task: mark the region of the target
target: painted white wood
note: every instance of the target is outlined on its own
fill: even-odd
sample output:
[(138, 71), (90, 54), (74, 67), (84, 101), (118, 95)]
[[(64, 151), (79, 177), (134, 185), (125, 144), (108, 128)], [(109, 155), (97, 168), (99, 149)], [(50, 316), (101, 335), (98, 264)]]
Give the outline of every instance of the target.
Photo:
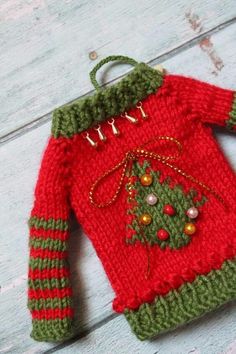
[[(0, 194), (1, 198), (0, 209), (0, 306), (1, 319), (0, 344), (0, 353), (40, 353), (56, 345), (45, 343), (38, 343), (29, 338), (30, 320), (26, 305), (26, 276), (28, 260), (27, 247), (28, 236), (27, 221), (29, 211), (32, 204), (32, 196), (42, 152), (46, 143), (47, 136), (51, 131), (48, 123), (0, 147)], [(76, 293), (76, 305), (78, 309), (79, 327), (85, 326), (89, 328), (107, 318), (111, 313), (111, 302), (113, 298), (113, 293), (103, 270), (100, 262), (88, 239), (77, 230), (72, 235), (70, 244), (73, 269), (73, 281)], [(156, 341), (154, 347), (147, 343), (137, 348), (137, 352), (152, 353), (157, 352), (161, 348), (160, 353), (170, 353), (170, 341), (173, 350), (181, 350), (181, 345), (185, 345), (186, 350), (178, 353), (192, 352), (207, 353), (205, 346), (210, 353), (223, 353), (234, 349), (236, 308), (229, 305), (226, 309), (208, 316), (203, 320), (192, 325), (187, 328), (180, 329), (175, 332), (177, 339), (172, 335), (163, 336), (160, 340), (162, 344)], [(232, 25), (212, 36), (213, 49), (223, 62), (225, 66), (217, 70), (214, 63), (207, 52), (203, 50), (197, 45), (182, 52), (162, 63), (169, 71), (194, 76), (225, 87), (235, 88), (235, 63), (236, 51), (235, 44), (236, 26)], [(111, 345), (118, 343), (120, 347), (114, 346), (117, 354), (135, 352), (138, 344), (128, 334), (126, 321), (119, 319), (104, 325), (104, 333), (101, 328), (94, 331), (88, 338), (78, 340), (77, 347), (71, 347), (67, 352), (98, 353), (110, 353)], [(235, 135), (227, 133), (221, 128), (217, 133), (217, 137), (232, 167), (236, 170)], [(215, 352), (213, 343), (217, 344)], [(119, 338), (124, 338), (123, 343)]]
[[(87, 93), (93, 88), (89, 81), (88, 73), (98, 60), (108, 55), (115, 54), (129, 55), (140, 61), (149, 61), (165, 53), (175, 49), (199, 35), (213, 28), (234, 18), (236, 14), (235, 0), (224, 0), (224, 6), (221, 0), (185, 0), (139, 1), (135, 3), (131, 0), (94, 0), (90, 1), (66, 0), (36, 0), (32, 1), (18, 0), (1, 0), (0, 5), (0, 43), (1, 47), (0, 58), (0, 137), (46, 114), (55, 108)], [(129, 67), (120, 66), (104, 77), (106, 81), (118, 76), (127, 71)], [(92, 50), (97, 53), (98, 59), (94, 61), (89, 59), (89, 54)]]
[(91, 332), (88, 336), (79, 340), (75, 343), (60, 350), (60, 354), (93, 353), (99, 354), (110, 353), (112, 347), (112, 353), (117, 354), (129, 354), (131, 353), (140, 354), (216, 354), (231, 353), (235, 353), (236, 348), (235, 343), (231, 338), (235, 338), (235, 318), (236, 304), (231, 303), (218, 310), (179, 329), (162, 335), (149, 341), (139, 341), (131, 331), (130, 327), (124, 316), (120, 315), (95, 331)]
[(214, 84), (227, 88), (235, 89), (235, 68), (236, 62), (235, 58), (236, 52), (236, 25), (235, 23), (230, 26), (218, 32), (212, 36), (207, 36), (200, 40), (193, 46), (176, 55), (171, 57), (163, 62), (163, 66), (170, 72), (181, 74), (187, 76), (192, 76), (203, 81), (208, 81)]

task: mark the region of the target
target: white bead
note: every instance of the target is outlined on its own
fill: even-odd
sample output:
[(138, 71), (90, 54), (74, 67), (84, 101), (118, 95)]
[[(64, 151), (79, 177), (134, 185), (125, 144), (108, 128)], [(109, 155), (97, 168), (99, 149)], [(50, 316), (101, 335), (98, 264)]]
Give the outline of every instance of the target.
[(150, 205), (155, 205), (157, 202), (157, 198), (155, 194), (151, 193), (152, 194), (148, 194), (146, 198), (146, 202)]
[(199, 213), (197, 208), (196, 207), (192, 207), (188, 209), (187, 212), (187, 216), (192, 219), (195, 219), (198, 215)]

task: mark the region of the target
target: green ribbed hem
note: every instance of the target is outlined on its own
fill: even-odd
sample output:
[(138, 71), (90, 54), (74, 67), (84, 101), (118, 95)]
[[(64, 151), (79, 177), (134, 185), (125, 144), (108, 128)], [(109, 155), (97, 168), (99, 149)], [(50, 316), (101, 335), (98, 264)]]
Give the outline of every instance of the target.
[(226, 124), (227, 128), (231, 131), (234, 131), (236, 128), (236, 91), (234, 94), (234, 98), (232, 106), (232, 109), (229, 114), (229, 118), (226, 122)]
[(134, 107), (140, 101), (144, 99), (150, 94), (154, 94), (162, 84), (164, 74), (148, 65), (144, 63), (138, 63), (131, 72), (115, 84), (104, 88), (98, 91), (93, 95), (78, 100), (71, 104), (55, 109), (53, 113), (52, 127), (51, 131), (53, 136), (57, 138), (60, 136), (69, 137), (86, 130), (97, 123), (118, 115)]
[(144, 340), (149, 339), (161, 333), (174, 329), (179, 326), (189, 322), (203, 315), (208, 312), (213, 310), (225, 303), (236, 298), (236, 258), (232, 261), (225, 261), (220, 270), (213, 270), (207, 275), (198, 276), (192, 283), (185, 283), (177, 290), (170, 291), (166, 296), (156, 296), (152, 303), (144, 303), (136, 310), (125, 309), (124, 314), (132, 330), (140, 340)]
[(74, 332), (72, 324), (72, 319), (70, 318), (63, 318), (65, 319), (45, 320), (34, 320), (32, 321), (33, 329), (30, 335), (34, 340), (41, 341), (49, 342), (58, 341), (64, 341), (70, 338), (74, 335)]

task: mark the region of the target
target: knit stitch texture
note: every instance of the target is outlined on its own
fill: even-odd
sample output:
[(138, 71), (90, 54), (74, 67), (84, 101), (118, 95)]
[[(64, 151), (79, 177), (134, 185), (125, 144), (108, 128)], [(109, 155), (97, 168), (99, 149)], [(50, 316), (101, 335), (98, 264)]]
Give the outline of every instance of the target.
[[(72, 209), (100, 259), (115, 294), (112, 305), (115, 312), (124, 314), (137, 338), (144, 340), (194, 319), (236, 297), (236, 176), (212, 134), (212, 124), (218, 124), (236, 133), (236, 96), (234, 91), (209, 84), (193, 78), (159, 72), (144, 63), (138, 63), (135, 68), (116, 84), (102, 89), (91, 96), (64, 107), (57, 108), (53, 115), (52, 132), (44, 152), (35, 190), (33, 206), (29, 218), (29, 242), (28, 307), (31, 313), (33, 329), (31, 335), (37, 341), (62, 341), (73, 336), (73, 321), (74, 317), (73, 298), (68, 258), (69, 216)], [(98, 182), (94, 197), (98, 201), (106, 202), (112, 199), (122, 181), (118, 195), (108, 206), (99, 208), (91, 202), (91, 186), (109, 170), (112, 171)], [(175, 140), (183, 147), (180, 156), (169, 160), (163, 157), (175, 154)], [(107, 139), (103, 143), (94, 127), (98, 122)], [(146, 143), (147, 154), (135, 155), (134, 150)], [(112, 132), (111, 121), (112, 117), (121, 134), (117, 137)], [(138, 124), (133, 124), (124, 117), (125, 112), (138, 120)], [(127, 155), (127, 170), (121, 181), (122, 165)], [(98, 141), (98, 147), (94, 148), (85, 137)], [(149, 118), (143, 120), (139, 103)], [(162, 141), (155, 137), (174, 137)], [(162, 156), (154, 159), (153, 152)], [(119, 168), (112, 170), (119, 163)]]

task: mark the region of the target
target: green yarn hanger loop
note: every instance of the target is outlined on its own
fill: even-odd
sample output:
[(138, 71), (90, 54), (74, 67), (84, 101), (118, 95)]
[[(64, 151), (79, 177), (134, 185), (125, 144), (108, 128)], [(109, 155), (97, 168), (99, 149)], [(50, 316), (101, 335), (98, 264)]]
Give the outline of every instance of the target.
[(126, 56), (118, 55), (112, 55), (114, 56), (109, 56), (101, 60), (92, 70), (89, 75), (90, 75), (90, 79), (93, 85), (97, 91), (101, 89), (101, 88), (96, 79), (96, 74), (99, 69), (105, 64), (112, 61), (118, 61), (123, 63), (133, 65), (131, 66), (135, 66), (139, 63), (133, 59)]

